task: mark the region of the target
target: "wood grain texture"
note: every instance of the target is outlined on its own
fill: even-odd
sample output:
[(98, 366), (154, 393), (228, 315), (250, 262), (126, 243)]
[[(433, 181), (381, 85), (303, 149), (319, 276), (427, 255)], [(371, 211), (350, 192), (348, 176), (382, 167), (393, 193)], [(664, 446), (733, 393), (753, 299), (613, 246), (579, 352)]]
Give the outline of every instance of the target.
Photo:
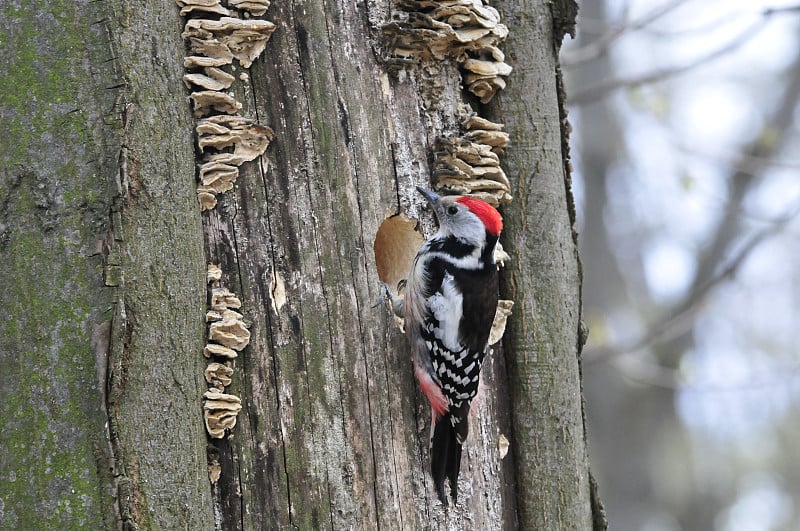
[[(429, 410), (414, 382), (407, 344), (383, 307), (372, 307), (379, 294), (372, 246), (380, 223), (399, 207), (419, 217), (421, 200), (412, 193), (414, 184), (428, 184), (428, 156), (435, 136), (456, 130), (452, 112), (461, 103), (461, 93), (446, 64), (437, 74), (447, 88), (440, 110), (423, 112), (417, 73), (412, 72), (402, 81), (388, 75), (377, 52), (386, 6), (333, 2), (273, 3), (266, 17), (278, 25), (261, 60), (254, 64), (247, 82), (232, 87), (245, 106), (241, 113), (275, 129), (275, 137), (262, 164), (243, 165), (235, 193), (222, 196), (217, 210), (204, 216), (210, 260), (231, 273), (242, 294), (245, 315), (251, 322), (251, 345), (236, 362), (240, 388), (232, 387), (246, 402), (233, 438), (217, 444), (225, 462), (217, 500), (239, 500), (221, 512), (225, 528), (256, 528), (295, 525), (301, 528), (499, 529), (514, 526), (513, 500), (500, 492), (511, 493), (509, 472), (499, 460), (498, 408), (505, 402), (502, 366), (487, 365), (488, 398), (475, 417), (462, 468), (463, 495), (458, 507), (445, 513), (434, 494), (428, 471)], [(279, 276), (285, 287), (285, 301), (277, 305), (269, 288)]]

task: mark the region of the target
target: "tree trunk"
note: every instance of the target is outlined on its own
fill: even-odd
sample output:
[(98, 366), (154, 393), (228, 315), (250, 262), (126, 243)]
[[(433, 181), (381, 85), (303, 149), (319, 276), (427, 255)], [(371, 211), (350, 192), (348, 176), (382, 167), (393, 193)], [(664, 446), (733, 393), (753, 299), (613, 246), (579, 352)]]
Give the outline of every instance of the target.
[(498, 7), (510, 26), (507, 53), (516, 70), (498, 105), (491, 109), (493, 119), (505, 121), (512, 140), (506, 156), (507, 170), (512, 178), (514, 200), (505, 209), (505, 236), (503, 241), (513, 259), (500, 287), (505, 297), (516, 301), (515, 314), (509, 322), (506, 340), (517, 470), (519, 517), (525, 529), (587, 529), (604, 526), (602, 511), (591, 487), (583, 412), (579, 357), (585, 339), (581, 321), (581, 275), (574, 230), (575, 216), (568, 162), (568, 134), (557, 52), (564, 31), (569, 31), (571, 3), (558, 4), (553, 14), (545, 2), (524, 1), (504, 2)]
[(68, 523), (94, 529), (125, 523), (146, 527), (205, 529), (213, 526), (199, 395), (202, 391), (204, 268), (201, 225), (194, 195), (194, 158), (190, 119), (180, 91), (183, 49), (180, 18), (172, 5), (161, 2), (76, 2), (4, 4), (1, 11), (3, 136), (0, 223), (5, 286), (0, 299), (9, 317), (0, 324), (0, 356), (8, 372), (3, 381), (0, 510), (4, 527), (26, 529), (62, 528)]
[[(183, 22), (174, 3), (156, 0), (130, 3), (117, 1), (4, 5), (0, 22), (3, 74), (0, 203), (0, 244), (6, 288), (0, 298), (9, 318), (0, 323), (0, 358), (8, 372), (3, 381), (0, 519), (13, 528), (57, 528), (77, 523), (86, 528), (208, 529), (333, 528), (590, 528), (591, 516), (579, 373), (580, 279), (565, 185), (556, 68), (560, 36), (552, 35), (553, 15), (543, 1), (503, 6), (511, 34), (505, 48), (515, 69), (507, 90), (484, 111), (507, 123), (513, 140), (505, 159), (516, 198), (506, 209), (506, 291), (517, 303), (505, 349), (496, 349), (484, 369), (488, 393), (472, 424), (464, 454), (460, 503), (446, 511), (437, 500), (428, 475), (429, 410), (413, 379), (406, 341), (383, 307), (372, 308), (379, 295), (373, 244), (381, 221), (398, 211), (432, 224), (412, 190), (429, 182), (431, 150), (436, 137), (457, 134), (465, 103), (458, 66), (448, 60), (411, 65), (392, 75), (381, 27), (389, 21), (393, 5), (297, 1), (271, 5), (266, 17), (278, 26), (262, 56), (245, 72), (237, 66), (232, 91), (243, 106), (238, 113), (274, 129), (274, 140), (262, 159), (241, 165), (235, 190), (218, 196), (217, 208), (201, 213), (196, 201), (194, 123), (183, 83)], [(240, 298), (251, 341), (235, 360), (230, 393), (241, 397), (243, 408), (227, 438), (207, 439), (202, 422), (207, 263), (220, 264), (223, 283)], [(208, 459), (222, 468), (219, 480), (209, 484)], [(506, 437), (512, 450), (503, 458), (499, 449)]]

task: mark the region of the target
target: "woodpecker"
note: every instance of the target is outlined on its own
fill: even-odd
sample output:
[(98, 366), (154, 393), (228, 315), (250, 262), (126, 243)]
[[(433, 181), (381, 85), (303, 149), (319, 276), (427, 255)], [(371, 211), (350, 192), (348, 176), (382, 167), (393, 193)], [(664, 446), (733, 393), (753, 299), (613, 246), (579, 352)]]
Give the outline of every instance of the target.
[(394, 297), (384, 284), (384, 295), (391, 300), (393, 309), (403, 317), (411, 348), (415, 375), (431, 406), (432, 414), (431, 472), (439, 499), (447, 506), (444, 484), (449, 479), (451, 497), (456, 503), (462, 447), (468, 435), (468, 416), (471, 404), (478, 391), (481, 367), (488, 349), (488, 340), (498, 301), (498, 269), (493, 255), (502, 227), (502, 218), (496, 209), (480, 199), (467, 196), (441, 196), (428, 190), (416, 187), (430, 204), (439, 224), (439, 229), (418, 251), (405, 286), (404, 298)]

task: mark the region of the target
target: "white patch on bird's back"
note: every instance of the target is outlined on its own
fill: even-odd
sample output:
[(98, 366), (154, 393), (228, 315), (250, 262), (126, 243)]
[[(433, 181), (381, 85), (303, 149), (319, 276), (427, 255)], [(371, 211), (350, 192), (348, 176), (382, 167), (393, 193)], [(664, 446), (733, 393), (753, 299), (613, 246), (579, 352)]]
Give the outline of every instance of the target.
[(434, 332), (435, 337), (440, 340), (443, 346), (452, 352), (460, 352), (463, 348), (459, 340), (459, 327), (463, 314), (463, 297), (456, 287), (454, 277), (449, 273), (445, 273), (441, 287), (435, 294), (428, 298), (426, 303), (429, 311), (439, 323), (439, 327)]

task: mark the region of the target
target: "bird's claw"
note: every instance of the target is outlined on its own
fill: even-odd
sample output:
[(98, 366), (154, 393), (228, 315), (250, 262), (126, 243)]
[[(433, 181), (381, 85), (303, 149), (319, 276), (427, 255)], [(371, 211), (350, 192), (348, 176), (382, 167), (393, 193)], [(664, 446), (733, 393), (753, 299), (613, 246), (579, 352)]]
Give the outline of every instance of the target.
[(390, 288), (385, 282), (380, 282), (380, 293), (376, 302), (372, 306), (373, 309), (379, 306), (383, 303), (387, 301), (391, 302), (394, 298)]

